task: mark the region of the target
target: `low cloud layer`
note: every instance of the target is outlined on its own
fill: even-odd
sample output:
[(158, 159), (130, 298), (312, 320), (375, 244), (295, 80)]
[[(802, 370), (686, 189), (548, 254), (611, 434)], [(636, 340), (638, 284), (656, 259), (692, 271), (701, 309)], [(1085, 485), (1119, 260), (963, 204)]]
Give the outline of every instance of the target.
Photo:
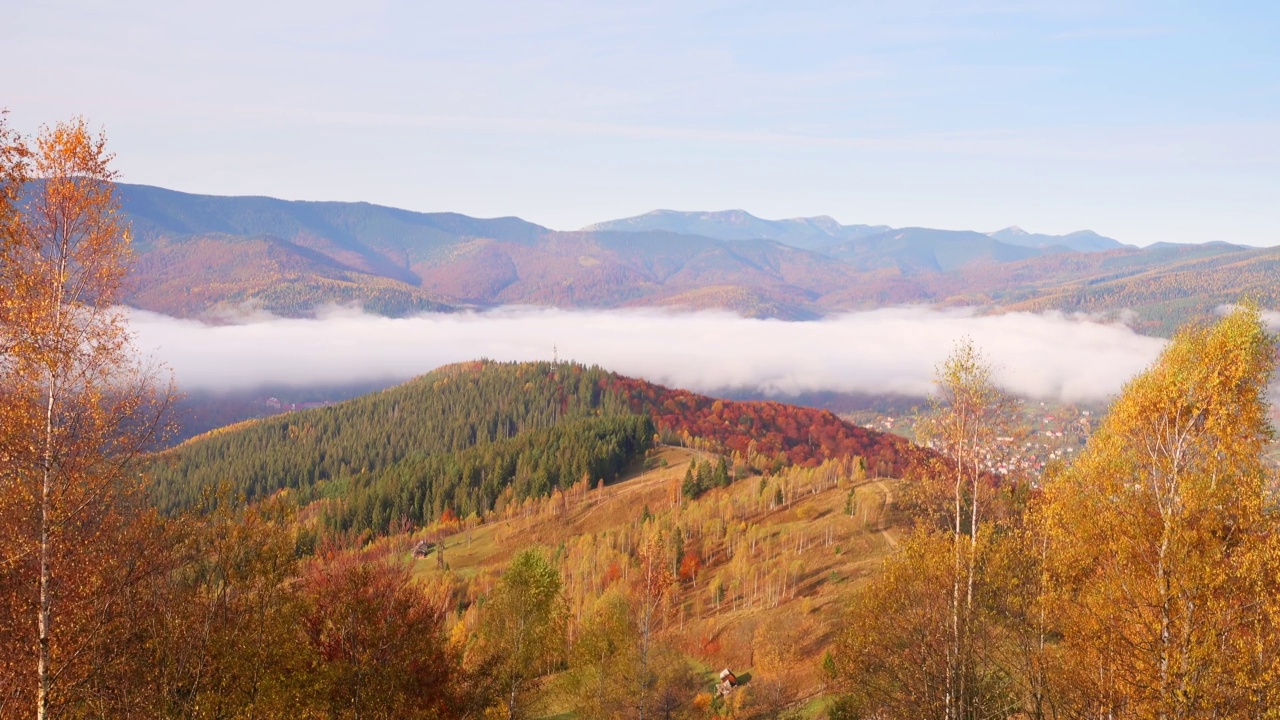
[(981, 316), (966, 310), (911, 307), (852, 313), (812, 322), (747, 319), (721, 312), (677, 313), (648, 310), (594, 311), (518, 308), (466, 314), (434, 314), (396, 320), (349, 310), (334, 310), (313, 319), (258, 318), (239, 324), (213, 325), (131, 310), (138, 348), (170, 366), (185, 390), (241, 390), (264, 385), (317, 385), (412, 377), (447, 363), (484, 357), (499, 360), (573, 360), (670, 385), (704, 392), (752, 390), (775, 395), (828, 391), (926, 395), (935, 369), (962, 336), (971, 338), (995, 367), (998, 381), (1010, 391), (1032, 398), (1082, 402), (1104, 401), (1118, 392), (1126, 381), (1154, 360), (1166, 341), (1137, 334), (1125, 325), (1054, 313)]

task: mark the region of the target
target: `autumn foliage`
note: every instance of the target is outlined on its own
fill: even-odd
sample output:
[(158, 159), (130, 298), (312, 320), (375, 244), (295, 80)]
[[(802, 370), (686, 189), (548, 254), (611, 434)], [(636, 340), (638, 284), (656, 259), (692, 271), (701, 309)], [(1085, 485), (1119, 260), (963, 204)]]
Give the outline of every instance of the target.
[(660, 430), (677, 442), (698, 442), (715, 451), (764, 458), (769, 467), (776, 470), (791, 465), (814, 467), (828, 459), (860, 456), (881, 475), (900, 475), (913, 461), (915, 451), (909, 442), (899, 437), (862, 428), (845, 421), (828, 411), (768, 401), (729, 401), (620, 376), (612, 376), (605, 387), (626, 397), (635, 409), (650, 413)]
[(125, 600), (133, 585), (154, 571), (153, 514), (146, 508), (136, 462), (160, 432), (167, 396), (164, 384), (135, 358), (122, 312), (115, 307), (128, 266), (127, 230), (120, 217), (104, 137), (91, 133), (83, 119), (43, 129), (32, 141), (10, 132), (0, 123), (0, 321), (0, 583), (0, 710), (22, 707), (44, 719), (103, 695), (94, 682), (114, 660), (114, 635), (128, 625)]
[[(836, 660), (845, 693), (840, 717), (914, 718), (924, 713), (939, 717), (1271, 718), (1280, 698), (1280, 619), (1275, 598), (1280, 596), (1276, 470), (1263, 457), (1273, 432), (1267, 418), (1267, 395), (1274, 364), (1274, 342), (1256, 308), (1244, 306), (1211, 325), (1183, 328), (1153, 366), (1127, 386), (1076, 462), (1051, 472), (1023, 512), (983, 518), (975, 512), (948, 532), (924, 523), (851, 608)], [(978, 495), (957, 490), (955, 509), (973, 508)]]
[[(584, 719), (799, 718), (820, 690), (832, 696), (830, 719), (1277, 718), (1280, 694), (1280, 482), (1264, 455), (1275, 437), (1267, 418), (1276, 347), (1259, 310), (1249, 305), (1179, 333), (1154, 365), (1128, 385), (1080, 457), (1035, 479), (1018, 477), (1010, 406), (975, 347), (964, 343), (940, 369), (938, 402), (919, 428), (929, 450), (845, 422), (830, 413), (771, 402), (729, 402), (569, 363), (464, 363), (351, 403), (237, 427), (142, 461), (162, 425), (167, 390), (134, 356), (118, 301), (129, 260), (129, 232), (120, 219), (105, 140), (77, 121), (53, 126), (31, 141), (0, 126), (0, 540), (0, 718), (532, 718), (567, 710)], [(752, 681), (723, 696), (693, 662), (730, 656), (751, 664)], [(486, 543), (490, 566), (450, 567)], [(917, 512), (911, 532), (894, 534), (903, 508)], [(434, 555), (428, 567), (411, 558), (418, 547)], [(805, 682), (821, 672), (825, 685), (809, 694)], [(612, 484), (644, 468), (646, 481)]]

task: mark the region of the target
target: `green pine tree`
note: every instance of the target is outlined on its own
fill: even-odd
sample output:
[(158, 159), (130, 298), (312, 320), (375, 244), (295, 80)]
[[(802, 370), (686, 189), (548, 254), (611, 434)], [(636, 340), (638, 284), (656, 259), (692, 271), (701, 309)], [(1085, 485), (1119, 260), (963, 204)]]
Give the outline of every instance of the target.
[(692, 461), (687, 469), (686, 474), (681, 487), (681, 491), (684, 496), (690, 499), (695, 499), (702, 494), (703, 489), (700, 485), (694, 472), (696, 461)]
[(731, 481), (729, 474), (726, 459), (721, 455), (713, 473), (713, 484), (717, 487), (728, 487)]
[(715, 486), (713, 469), (711, 464), (705, 460), (698, 464), (696, 476), (699, 487), (703, 491)]

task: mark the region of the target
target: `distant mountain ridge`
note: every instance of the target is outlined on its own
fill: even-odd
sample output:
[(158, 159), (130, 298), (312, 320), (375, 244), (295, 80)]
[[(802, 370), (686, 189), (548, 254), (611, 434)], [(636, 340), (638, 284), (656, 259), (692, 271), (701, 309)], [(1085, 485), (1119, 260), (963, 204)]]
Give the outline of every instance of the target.
[[(134, 229), (135, 261), (128, 304), (169, 315), (225, 321), (251, 310), (302, 318), (329, 304), (358, 304), (368, 312), (391, 316), (516, 304), (577, 308), (653, 307), (726, 310), (749, 317), (803, 320), (840, 312), (909, 303), (953, 304), (1044, 309), (1135, 310), (1159, 333), (1178, 321), (1249, 292), (1270, 308), (1280, 282), (1280, 250), (1218, 244), (1132, 248), (1087, 231), (1061, 236), (1038, 235), (1011, 228), (991, 233), (841, 224), (825, 217), (767, 221), (738, 210), (715, 213), (660, 212), (565, 233), (512, 217), (481, 219), (453, 213), (422, 213), (364, 203), (288, 201), (265, 197), (219, 197), (123, 183), (118, 186), (123, 210)], [(1141, 299), (1128, 289), (1141, 278)]]
[(1090, 230), (1082, 230), (1059, 236), (1027, 232), (1016, 225), (986, 234), (991, 237), (1006, 243), (1025, 247), (1044, 248), (1060, 247), (1081, 252), (1091, 252), (1108, 250), (1131, 246), (1125, 245), (1114, 239), (1100, 235)]
[(724, 240), (742, 240), (767, 239), (807, 250), (820, 250), (829, 245), (890, 230), (890, 226), (844, 225), (828, 216), (775, 220), (765, 220), (742, 210), (730, 210), (711, 212), (685, 212), (669, 210), (655, 210), (639, 216), (596, 223), (582, 229), (588, 232), (619, 231), (663, 231), (703, 236)]
[(851, 263), (862, 271), (892, 266), (885, 262), (892, 259), (894, 265), (909, 273), (950, 272), (972, 264), (976, 257), (989, 262), (1007, 262), (1031, 258), (1044, 254), (1045, 250), (1005, 243), (983, 234), (970, 231), (952, 231), (923, 228), (901, 228), (842, 242), (825, 248), (824, 252), (833, 257)]
[[(584, 227), (583, 231), (635, 231), (656, 230), (699, 235), (725, 240), (768, 239), (801, 248), (825, 252), (833, 245), (849, 246), (852, 241), (906, 230), (916, 238), (928, 233), (937, 234), (934, 240), (946, 237), (950, 239), (971, 238), (982, 233), (921, 228), (895, 228), (885, 225), (843, 225), (829, 216), (806, 217), (777, 220), (766, 220), (739, 209), (712, 212), (694, 211), (656, 210), (637, 216), (597, 223)], [(1089, 252), (1129, 247), (1116, 240), (1085, 230), (1058, 236), (1027, 232), (1016, 226), (984, 234), (1006, 244), (1042, 249), (1057, 247), (1078, 252)]]
[[(851, 283), (866, 270), (912, 275), (943, 272), (970, 265), (1019, 259), (1040, 253), (975, 234), (901, 238), (874, 226), (841, 226), (829, 217), (767, 222), (743, 212), (711, 213), (693, 224), (711, 229), (738, 226), (734, 240), (646, 227), (644, 223), (620, 223), (616, 229), (560, 232), (515, 218), (478, 219), (452, 213), (420, 213), (363, 203), (288, 201), (265, 197), (217, 197), (122, 183), (119, 187), (123, 209), (133, 223), (139, 283), (132, 301), (140, 307), (183, 316), (227, 315), (248, 304), (282, 315), (302, 315), (324, 303), (360, 303), (373, 312), (392, 315), (517, 303), (574, 307), (657, 306), (728, 309), (750, 316), (808, 319), (827, 313), (822, 297)], [(824, 254), (758, 235), (763, 227), (792, 242), (821, 235), (830, 250)]]
[(814, 302), (825, 288), (848, 280), (843, 268), (830, 268), (830, 258), (764, 239), (735, 242), (663, 232), (559, 232), (514, 218), (478, 219), (451, 213), (419, 213), (363, 203), (285, 201), (262, 197), (221, 197), (187, 194), (150, 186), (119, 185), (123, 210), (133, 224), (137, 257), (133, 305), (180, 316), (220, 315), (249, 304), (282, 315), (305, 315), (319, 304), (359, 302), (373, 312), (395, 315), (431, 310), (519, 303), (568, 307), (607, 307), (664, 303), (665, 298), (712, 286), (752, 287), (768, 300), (768, 315), (796, 319), (818, 315)]

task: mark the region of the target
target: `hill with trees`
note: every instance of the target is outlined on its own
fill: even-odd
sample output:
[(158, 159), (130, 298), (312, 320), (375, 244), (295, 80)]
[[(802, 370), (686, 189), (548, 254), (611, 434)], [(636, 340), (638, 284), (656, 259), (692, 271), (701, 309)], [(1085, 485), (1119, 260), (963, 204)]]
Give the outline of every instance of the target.
[(733, 457), (735, 464), (775, 472), (790, 466), (811, 466), (831, 459), (858, 455), (883, 473), (901, 473), (912, 461), (913, 451), (903, 439), (854, 426), (828, 412), (776, 403), (723, 401), (571, 363), (511, 363), (478, 362), (446, 367), (397, 387), (330, 406), (244, 423), (200, 436), (160, 455), (149, 469), (158, 505), (169, 512), (195, 507), (217, 492), (228, 492), (251, 503), (288, 489), (301, 505), (322, 501), (329, 522), (337, 530), (385, 532), (431, 523), (447, 510), (463, 516), (489, 513), (509, 503), (547, 496), (583, 481), (611, 483), (620, 477), (657, 441), (700, 448)]
[[(559, 719), (805, 719), (1272, 718), (1280, 702), (1280, 478), (1268, 456), (1276, 342), (1257, 303), (1246, 299), (1214, 322), (1182, 327), (1153, 364), (1128, 384), (1080, 453), (1038, 473), (1018, 452), (1029, 432), (977, 347), (962, 342), (937, 371), (935, 401), (914, 427), (922, 447), (843, 423), (828, 413), (772, 403), (731, 403), (567, 363), (454, 365), (402, 386), (337, 405), (217, 430), (157, 456), (149, 451), (164, 430), (172, 390), (135, 354), (118, 304), (129, 257), (105, 141), (80, 120), (46, 127), (32, 140), (9, 130), (0, 117), (0, 416), (0, 718), (29, 717)], [(1180, 256), (1189, 277), (1265, 262), (1234, 248), (1211, 248), (1198, 257)], [(1137, 271), (1115, 255), (1077, 266), (1078, 273)]]

